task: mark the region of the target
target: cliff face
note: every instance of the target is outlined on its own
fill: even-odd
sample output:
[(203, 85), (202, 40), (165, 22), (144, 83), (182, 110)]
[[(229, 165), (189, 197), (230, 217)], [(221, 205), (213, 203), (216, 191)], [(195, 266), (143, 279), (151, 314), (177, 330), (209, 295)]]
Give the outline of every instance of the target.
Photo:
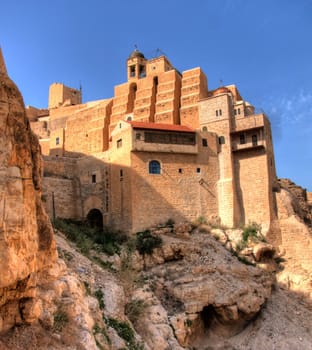
[(26, 115), (22, 97), (17, 87), (10, 79), (6, 73), (5, 66), (0, 51), (0, 184), (0, 330), (5, 329), (2, 320), (6, 318), (5, 324), (9, 326), (15, 323), (18, 318), (28, 318), (23, 310), (29, 309), (25, 306), (26, 300), (29, 305), (36, 294), (36, 285), (37, 273), (51, 265), (57, 258), (52, 228), (41, 203), (41, 159), (40, 148), (37, 138), (31, 131)]

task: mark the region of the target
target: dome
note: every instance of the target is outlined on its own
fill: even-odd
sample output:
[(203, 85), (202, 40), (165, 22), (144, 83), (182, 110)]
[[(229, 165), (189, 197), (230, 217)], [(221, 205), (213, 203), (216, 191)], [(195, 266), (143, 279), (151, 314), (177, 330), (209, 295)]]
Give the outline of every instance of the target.
[(213, 96), (217, 96), (216, 95), (225, 93), (229, 93), (231, 92), (227, 87), (221, 86), (223, 87), (220, 87), (213, 91)]
[(145, 58), (143, 54), (144, 53), (142, 53), (137, 49), (136, 49), (130, 54), (129, 59), (134, 58)]

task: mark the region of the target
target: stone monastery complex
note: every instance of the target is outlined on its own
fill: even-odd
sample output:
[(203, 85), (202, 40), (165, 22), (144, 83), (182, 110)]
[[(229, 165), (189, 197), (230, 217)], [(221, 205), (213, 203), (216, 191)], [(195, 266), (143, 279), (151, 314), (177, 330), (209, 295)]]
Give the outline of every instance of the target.
[(50, 217), (86, 219), (99, 225), (109, 225), (127, 232), (135, 232), (171, 219), (178, 222), (204, 217), (210, 220), (216, 220), (229, 227), (255, 222), (262, 223), (267, 230), (276, 217), (275, 189), (276, 175), (270, 124), (265, 114), (255, 114), (255, 108), (242, 98), (236, 86), (231, 85), (209, 90), (206, 77), (200, 68), (194, 68), (181, 73), (175, 69), (166, 57), (162, 56), (148, 60), (136, 49), (127, 60), (127, 81), (115, 87), (113, 98), (82, 103), (81, 91), (54, 82), (50, 88), (48, 109), (27, 108), (27, 114), (33, 130), (39, 137), (44, 157), (44, 189), (43, 198)]

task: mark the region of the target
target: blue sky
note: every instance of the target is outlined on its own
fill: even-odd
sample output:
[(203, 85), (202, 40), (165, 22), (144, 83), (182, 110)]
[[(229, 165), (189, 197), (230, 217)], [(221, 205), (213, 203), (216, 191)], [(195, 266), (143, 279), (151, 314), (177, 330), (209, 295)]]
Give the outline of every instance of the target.
[(0, 42), (10, 76), (18, 85), (24, 97), (25, 104), (40, 107), (47, 107), (49, 85), (54, 82), (62, 82), (68, 86), (77, 87), (82, 84), (84, 101), (113, 97), (113, 86), (126, 81), (125, 61), (135, 44), (149, 58), (156, 56), (156, 50), (160, 49), (177, 69), (181, 71), (200, 66), (206, 73), (210, 90), (218, 87), (221, 78), (225, 85), (236, 84), (244, 99), (266, 112), (272, 122), (276, 165), (278, 176), (289, 178), (312, 192), (312, 0), (160, 0), (156, 1), (144, 0), (52, 0), (11, 0), (2, 2), (0, 16)]

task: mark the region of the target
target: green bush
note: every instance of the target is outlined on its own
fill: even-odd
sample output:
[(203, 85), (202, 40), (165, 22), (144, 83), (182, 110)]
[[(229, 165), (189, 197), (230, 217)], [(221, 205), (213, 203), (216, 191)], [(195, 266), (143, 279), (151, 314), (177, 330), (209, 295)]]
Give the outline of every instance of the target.
[(108, 326), (109, 326), (116, 330), (117, 333), (119, 337), (125, 340), (129, 345), (134, 343), (135, 339), (133, 330), (127, 322), (120, 321), (116, 319), (112, 318), (108, 318), (107, 322)]
[(83, 222), (67, 219), (58, 219), (60, 218), (54, 220), (53, 225), (56, 229), (60, 230), (66, 237), (68, 239), (74, 242), (83, 254), (88, 255), (90, 250), (94, 248), (98, 248), (101, 251), (109, 255), (120, 254), (120, 245), (127, 240), (127, 236), (120, 231), (116, 231), (112, 230), (107, 227), (102, 228), (91, 227), (87, 224)]
[(104, 305), (103, 295), (104, 297), (103, 293), (101, 289), (97, 289), (94, 293), (94, 295), (97, 299), (99, 304), (99, 307), (101, 310), (104, 309), (105, 303)]
[(69, 321), (67, 314), (62, 310), (59, 307), (54, 315), (54, 319), (53, 330), (59, 332), (61, 332), (66, 325)]
[(250, 238), (252, 239), (254, 238), (259, 240), (263, 240), (263, 237), (261, 233), (261, 225), (260, 225), (256, 223), (252, 223), (245, 227), (243, 227), (242, 238), (243, 242), (248, 242), (249, 237)]
[(148, 230), (142, 232), (138, 232), (136, 236), (136, 248), (139, 252), (141, 255), (148, 254), (152, 254), (153, 250), (156, 248), (161, 246), (162, 242), (162, 241), (161, 237), (154, 235)]

